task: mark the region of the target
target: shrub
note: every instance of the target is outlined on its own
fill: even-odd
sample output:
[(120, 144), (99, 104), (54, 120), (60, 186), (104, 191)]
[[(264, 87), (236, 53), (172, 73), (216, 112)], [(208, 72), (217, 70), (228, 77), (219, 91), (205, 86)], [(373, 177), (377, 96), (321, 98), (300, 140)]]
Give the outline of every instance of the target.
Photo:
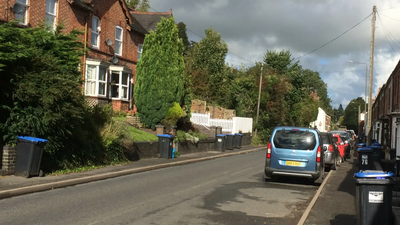
[(163, 124), (167, 132), (170, 132), (172, 128), (172, 126), (174, 126), (176, 125), (178, 120), (183, 116), (183, 111), (179, 104), (175, 102), (174, 102), (172, 107), (168, 109), (167, 113), (165, 117), (162, 122), (162, 126)]
[(101, 133), (102, 141), (104, 149), (105, 155), (105, 159), (104, 163), (109, 163), (113, 164), (118, 163), (123, 161), (127, 161), (127, 160), (124, 154), (129, 146), (133, 145), (133, 139), (131, 138), (129, 130), (127, 125), (120, 121), (111, 121), (102, 128)]

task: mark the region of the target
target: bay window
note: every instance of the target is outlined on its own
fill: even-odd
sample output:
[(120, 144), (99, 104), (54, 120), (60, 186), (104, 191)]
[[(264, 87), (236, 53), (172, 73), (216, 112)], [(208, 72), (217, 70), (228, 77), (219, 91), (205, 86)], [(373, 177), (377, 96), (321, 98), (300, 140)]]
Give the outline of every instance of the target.
[(132, 77), (131, 70), (125, 67), (117, 66), (110, 66), (111, 74), (111, 82), (110, 94), (111, 98), (116, 99), (128, 100), (131, 99), (132, 79)]
[(86, 68), (85, 90), (85, 94), (91, 96), (101, 96), (106, 97), (107, 89), (107, 69), (108, 68), (103, 65), (97, 64), (99, 65), (94, 65), (88, 64)]

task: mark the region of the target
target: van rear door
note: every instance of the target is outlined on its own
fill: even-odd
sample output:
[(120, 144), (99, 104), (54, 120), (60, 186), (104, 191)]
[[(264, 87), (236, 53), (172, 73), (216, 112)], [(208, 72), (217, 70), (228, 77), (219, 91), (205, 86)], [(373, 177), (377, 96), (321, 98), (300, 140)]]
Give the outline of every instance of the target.
[(271, 167), (277, 169), (285, 170), (308, 171), (316, 171), (316, 155), (318, 147), (317, 142), (318, 135), (315, 130), (292, 128), (294, 129), (281, 128), (283, 129), (278, 129), (273, 133), (273, 137), (271, 147)]

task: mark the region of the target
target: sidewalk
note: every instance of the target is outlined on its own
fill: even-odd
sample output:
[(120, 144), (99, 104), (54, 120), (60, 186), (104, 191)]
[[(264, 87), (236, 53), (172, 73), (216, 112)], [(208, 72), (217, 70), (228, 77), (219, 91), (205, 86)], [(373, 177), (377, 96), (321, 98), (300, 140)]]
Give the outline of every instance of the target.
[(110, 166), (90, 171), (54, 176), (37, 177), (25, 178), (17, 176), (7, 176), (0, 179), (0, 199), (6, 198), (18, 195), (54, 189), (100, 180), (147, 171), (174, 166), (186, 164), (234, 155), (244, 154), (255, 151), (261, 150), (266, 148), (266, 146), (245, 146), (240, 149), (229, 150), (225, 150), (225, 152), (213, 151), (181, 155), (177, 158), (167, 159), (156, 158), (144, 159), (138, 161), (134, 161), (128, 164), (116, 166)]
[(309, 225), (321, 224), (340, 225), (352, 225), (357, 224), (355, 201), (355, 190), (356, 188), (354, 178), (353, 179), (354, 173), (358, 172), (358, 168), (355, 163), (357, 159), (353, 156), (352, 159), (345, 162), (335, 171), (331, 171), (327, 181), (315, 204), (312, 208), (304, 224)]

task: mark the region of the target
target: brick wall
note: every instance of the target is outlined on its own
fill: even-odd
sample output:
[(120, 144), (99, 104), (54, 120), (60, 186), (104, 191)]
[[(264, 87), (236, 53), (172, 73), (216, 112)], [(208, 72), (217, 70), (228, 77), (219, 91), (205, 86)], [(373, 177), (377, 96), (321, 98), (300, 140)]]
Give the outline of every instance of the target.
[(2, 164), (0, 172), (1, 175), (10, 175), (14, 174), (15, 170), (16, 159), (17, 151), (17, 147), (5, 146), (4, 146), (2, 150), (3, 151)]
[(205, 114), (206, 112), (206, 101), (202, 101), (197, 99), (196, 100), (192, 100), (191, 107), (191, 112), (197, 113), (201, 113)]

